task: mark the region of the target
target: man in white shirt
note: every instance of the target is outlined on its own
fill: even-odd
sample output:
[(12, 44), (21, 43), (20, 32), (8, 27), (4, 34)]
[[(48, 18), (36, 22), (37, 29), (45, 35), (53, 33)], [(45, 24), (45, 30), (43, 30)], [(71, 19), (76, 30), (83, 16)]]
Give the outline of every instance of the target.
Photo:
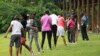
[(57, 22), (58, 16), (55, 14), (51, 14), (50, 16), (52, 20), (52, 24), (51, 29), (52, 27), (52, 32), (54, 40), (54, 44), (56, 47), (56, 41), (57, 41), (56, 37), (57, 29)]
[(18, 21), (19, 19), (18, 15), (15, 15), (14, 19), (12, 20), (10, 25), (4, 37), (7, 38), (7, 35), (10, 30), (12, 30), (11, 39), (10, 37), (10, 42), (9, 46), (10, 56), (14, 56), (12, 54), (12, 48), (15, 43), (16, 49), (16, 56), (19, 56), (20, 44), (21, 46), (20, 42), (21, 30), (23, 32), (24, 31), (23, 28), (22, 24)]

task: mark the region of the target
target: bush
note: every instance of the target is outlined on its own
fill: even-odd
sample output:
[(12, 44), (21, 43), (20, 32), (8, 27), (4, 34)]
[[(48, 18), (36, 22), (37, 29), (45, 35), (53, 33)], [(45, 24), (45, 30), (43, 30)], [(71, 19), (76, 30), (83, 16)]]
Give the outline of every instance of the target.
[[(44, 11), (49, 10), (51, 13), (60, 13), (61, 9), (55, 5), (53, 2), (47, 2), (47, 3), (43, 4), (45, 2), (41, 0), (37, 1), (37, 3), (31, 4), (24, 1), (25, 2), (24, 4), (20, 3), (18, 5), (17, 2), (15, 3), (15, 2), (11, 2), (9, 1), (10, 2), (0, 1), (0, 33), (5, 32), (10, 24), (10, 22), (11, 22), (12, 18), (15, 14), (19, 14), (24, 12), (26, 12), (26, 13), (32, 13), (35, 12), (36, 13), (36, 17), (38, 18), (39, 21), (38, 20), (39, 30), (41, 28), (41, 25), (40, 25), (40, 19), (44, 12)], [(16, 4), (17, 4), (17, 5)], [(59, 12), (58, 11), (59, 11)]]

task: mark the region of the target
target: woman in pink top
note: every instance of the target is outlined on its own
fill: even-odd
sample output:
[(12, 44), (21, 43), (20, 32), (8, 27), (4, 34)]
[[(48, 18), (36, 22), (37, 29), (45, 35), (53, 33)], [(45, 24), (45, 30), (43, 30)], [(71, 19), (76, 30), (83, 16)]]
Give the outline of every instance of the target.
[(68, 41), (70, 44), (71, 41), (71, 37), (70, 36), (71, 32), (70, 34), (70, 29), (68, 25), (69, 25), (69, 22), (71, 18), (69, 15), (66, 20), (66, 27), (67, 25), (66, 29), (67, 27), (67, 33)]
[(57, 23), (57, 40), (59, 36), (60, 35), (63, 39), (64, 45), (66, 45), (66, 41), (64, 36), (65, 32), (64, 28), (65, 24), (65, 21), (63, 16), (61, 16), (63, 15), (59, 16)]
[(71, 19), (69, 21), (68, 25), (70, 34), (69, 37), (70, 38), (69, 42), (71, 43), (75, 43), (75, 21), (73, 17), (71, 17)]
[(50, 16), (49, 15), (49, 11), (46, 11), (44, 15), (41, 17), (41, 21), (42, 29), (41, 28), (42, 32), (42, 42), (41, 47), (43, 50), (43, 47), (46, 35), (47, 33), (48, 42), (50, 50), (51, 48), (51, 39), (52, 35), (51, 26), (52, 21)]

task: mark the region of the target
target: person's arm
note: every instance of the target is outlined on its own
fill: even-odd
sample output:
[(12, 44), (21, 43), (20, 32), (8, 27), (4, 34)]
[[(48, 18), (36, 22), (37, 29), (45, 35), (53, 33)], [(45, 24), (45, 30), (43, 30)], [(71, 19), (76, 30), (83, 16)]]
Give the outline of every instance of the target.
[(7, 38), (8, 32), (11, 30), (12, 26), (11, 24), (5, 34), (4, 38)]
[(64, 30), (66, 30), (66, 22), (64, 18), (63, 17), (64, 26)]
[[(36, 20), (30, 22), (33, 22), (30, 26), (30, 29), (35, 30), (37, 33), (38, 29), (37, 20), (35, 19)], [(34, 22), (34, 26), (33, 25)]]

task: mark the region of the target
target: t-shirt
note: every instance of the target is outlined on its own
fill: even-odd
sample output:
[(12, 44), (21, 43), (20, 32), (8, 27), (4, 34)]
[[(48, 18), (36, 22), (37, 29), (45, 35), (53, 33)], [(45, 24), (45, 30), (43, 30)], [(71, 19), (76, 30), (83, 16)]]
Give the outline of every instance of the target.
[(83, 16), (81, 19), (81, 25), (86, 25), (86, 16)]
[(69, 22), (68, 26), (70, 26), (68, 27), (73, 29), (75, 26), (75, 21), (71, 19), (70, 18)]
[(18, 21), (17, 20), (13, 20), (12, 22), (11, 20), (12, 30), (12, 35), (18, 34), (21, 35), (21, 28), (23, 28), (22, 24)]
[(24, 29), (26, 29), (27, 21), (28, 20), (23, 19), (22, 18), (21, 23)]
[(32, 20), (28, 19), (27, 22), (26, 27), (29, 27), (31, 25), (30, 22)]
[(72, 17), (68, 17), (66, 20), (66, 24), (68, 28), (68, 26), (69, 22), (71, 18)]
[(31, 22), (31, 26), (36, 27), (38, 27), (37, 22), (37, 20), (35, 19), (31, 19), (30, 22)]
[(65, 25), (64, 17), (59, 17), (57, 22), (57, 26), (61, 26), (64, 27)]
[(52, 21), (50, 16), (46, 14), (47, 15), (43, 15), (41, 18), (42, 31), (51, 31), (51, 25)]
[[(38, 27), (37, 22), (37, 20), (35, 19), (30, 19), (30, 26), (33, 27)], [(33, 32), (35, 30), (31, 29), (29, 30)]]
[(50, 16), (52, 20), (52, 25), (57, 25), (57, 21), (58, 17), (56, 14), (51, 14)]
[(88, 25), (88, 21), (89, 17), (87, 15), (86, 17), (86, 25)]

